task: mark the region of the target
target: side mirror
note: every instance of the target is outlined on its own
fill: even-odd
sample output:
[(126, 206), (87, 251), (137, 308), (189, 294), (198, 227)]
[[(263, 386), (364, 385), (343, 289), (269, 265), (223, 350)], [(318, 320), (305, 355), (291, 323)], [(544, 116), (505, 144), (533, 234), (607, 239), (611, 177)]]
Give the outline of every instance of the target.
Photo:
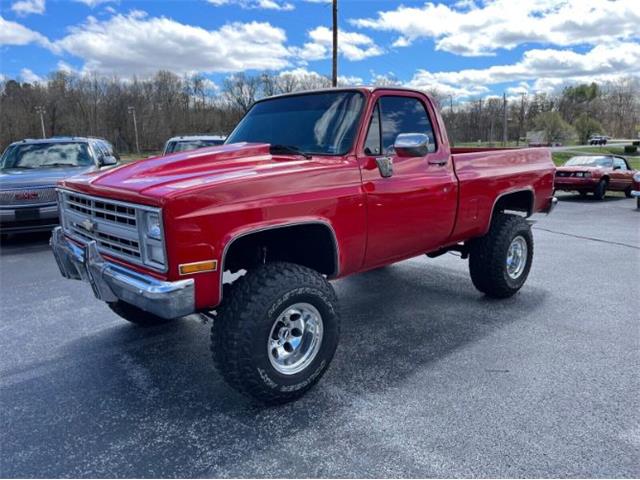
[(104, 156), (100, 162), (101, 166), (110, 166), (117, 165), (118, 161), (118, 159), (114, 156)]
[(429, 153), (429, 139), (428, 135), (420, 133), (406, 133), (397, 135), (394, 145), (394, 149), (396, 154), (401, 157), (421, 157)]

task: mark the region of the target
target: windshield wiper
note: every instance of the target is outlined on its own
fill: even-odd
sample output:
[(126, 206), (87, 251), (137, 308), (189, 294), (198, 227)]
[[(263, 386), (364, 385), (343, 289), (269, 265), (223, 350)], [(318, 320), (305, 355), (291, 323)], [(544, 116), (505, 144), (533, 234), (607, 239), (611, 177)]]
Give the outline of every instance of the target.
[(306, 159), (312, 159), (311, 155), (307, 153), (302, 151), (298, 148), (290, 145), (275, 144), (270, 146), (270, 153), (285, 153), (301, 155)]
[(77, 165), (66, 163), (50, 163), (52, 164), (48, 164), (42, 165), (43, 168), (47, 168), (64, 167), (76, 167)]

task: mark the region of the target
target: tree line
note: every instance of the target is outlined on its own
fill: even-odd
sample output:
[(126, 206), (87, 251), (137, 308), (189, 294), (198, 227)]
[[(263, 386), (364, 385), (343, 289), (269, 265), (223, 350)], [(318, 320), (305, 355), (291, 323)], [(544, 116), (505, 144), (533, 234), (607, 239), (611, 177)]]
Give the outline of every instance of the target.
[[(59, 71), (50, 75), (45, 82), (23, 83), (7, 79), (0, 83), (0, 148), (4, 149), (11, 142), (25, 138), (41, 138), (43, 123), (46, 137), (67, 135), (104, 137), (113, 143), (118, 151), (126, 153), (136, 151), (134, 116), (137, 124), (140, 148), (143, 152), (158, 151), (169, 137), (184, 134), (228, 134), (254, 101), (265, 96), (328, 87), (332, 84), (329, 78), (315, 73), (295, 72), (280, 74), (266, 73), (255, 75), (238, 74), (228, 77), (219, 88), (201, 75), (179, 76), (162, 70), (151, 78), (127, 80)], [(614, 82), (585, 84), (567, 87), (557, 94), (542, 93), (524, 94), (509, 98), (493, 97), (461, 101), (437, 91), (429, 91), (437, 101), (453, 143), (472, 142), (502, 142), (505, 133), (508, 141), (526, 142), (527, 132), (539, 132), (546, 142), (577, 140), (584, 143), (593, 133), (607, 134), (613, 137), (635, 137), (640, 126), (640, 79), (629, 77)]]

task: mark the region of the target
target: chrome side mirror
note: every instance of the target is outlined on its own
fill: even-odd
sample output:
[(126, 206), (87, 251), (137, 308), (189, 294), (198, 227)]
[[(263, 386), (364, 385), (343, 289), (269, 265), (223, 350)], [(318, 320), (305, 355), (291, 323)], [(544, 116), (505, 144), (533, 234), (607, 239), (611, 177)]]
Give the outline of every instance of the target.
[(110, 166), (117, 165), (118, 161), (118, 159), (114, 156), (104, 156), (101, 161), (101, 166)]
[(421, 133), (404, 133), (397, 136), (394, 145), (395, 154), (402, 157), (421, 157), (429, 153), (429, 136)]

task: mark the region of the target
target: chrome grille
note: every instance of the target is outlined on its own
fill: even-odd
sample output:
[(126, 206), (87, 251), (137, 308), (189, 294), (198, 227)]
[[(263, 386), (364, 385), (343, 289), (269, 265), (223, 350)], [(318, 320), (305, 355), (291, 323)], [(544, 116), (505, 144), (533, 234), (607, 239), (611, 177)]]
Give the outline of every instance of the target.
[(96, 241), (98, 250), (109, 255), (142, 265), (149, 265), (145, 261), (144, 245), (141, 241), (138, 224), (142, 222), (142, 211), (159, 211), (154, 208), (120, 202), (64, 190), (60, 190), (60, 201), (62, 213), (62, 225), (66, 234), (80, 243), (86, 243), (90, 241)]
[(56, 203), (57, 199), (56, 195), (55, 188), (51, 187), (37, 187), (35, 188), (26, 188), (0, 191), (0, 205), (6, 205), (15, 206), (28, 205), (49, 204)]

